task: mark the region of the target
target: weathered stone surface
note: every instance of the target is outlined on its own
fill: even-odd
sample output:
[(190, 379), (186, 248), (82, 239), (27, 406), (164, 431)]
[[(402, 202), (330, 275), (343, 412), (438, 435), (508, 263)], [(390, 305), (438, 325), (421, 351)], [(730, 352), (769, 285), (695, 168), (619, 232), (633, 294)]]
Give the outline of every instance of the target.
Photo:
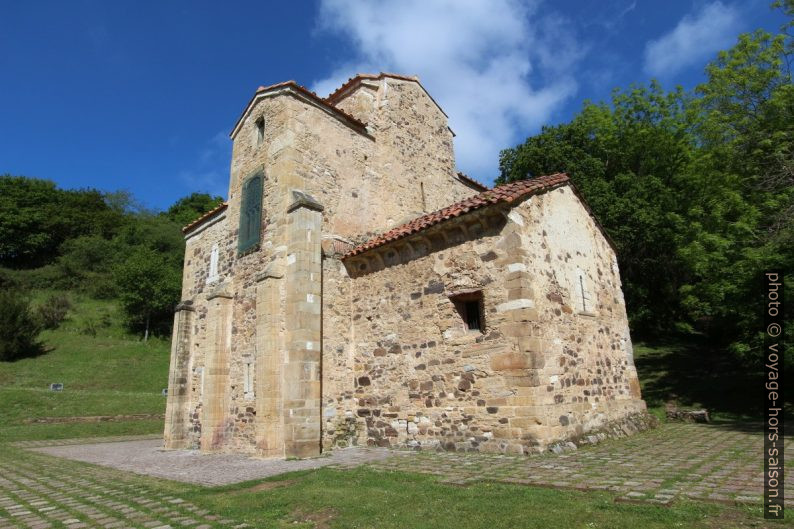
[[(227, 208), (187, 231), (182, 300), (175, 319), (165, 432), (166, 447), (255, 454), (262, 457), (305, 457), (342, 446), (403, 446), (522, 454), (579, 438), (644, 411), (632, 358), (625, 308), (614, 251), (574, 192), (565, 186), (509, 204), (485, 207), (352, 258), (344, 258), (344, 249), (419, 215), (476, 193), (456, 177), (451, 133), (444, 114), (416, 81), (385, 75), (358, 84), (333, 100), (337, 107), (367, 123), (365, 131), (338, 112), (287, 87), (260, 90), (235, 130)], [(242, 256), (236, 251), (243, 181), (254, 173), (264, 175), (260, 244)], [(471, 299), (478, 300), (479, 319), (468, 314)], [(264, 137), (259, 141), (256, 122), (264, 119)]]

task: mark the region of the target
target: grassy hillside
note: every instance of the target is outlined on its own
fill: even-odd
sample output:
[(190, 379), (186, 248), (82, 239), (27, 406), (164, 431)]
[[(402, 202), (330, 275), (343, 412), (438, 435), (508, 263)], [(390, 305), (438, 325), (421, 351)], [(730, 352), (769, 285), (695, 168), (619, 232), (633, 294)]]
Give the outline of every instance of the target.
[[(103, 424), (27, 424), (25, 420), (43, 417), (64, 417), (129, 414), (157, 414), (165, 412), (165, 400), (161, 390), (167, 386), (169, 355), (169, 342), (164, 339), (150, 339), (148, 343), (125, 333), (117, 308), (113, 302), (71, 297), (73, 307), (59, 329), (43, 332), (41, 337), (48, 349), (47, 353), (38, 357), (0, 363), (0, 439), (68, 437), (79, 434), (91, 435), (95, 432), (110, 433), (141, 433), (161, 431), (162, 420)], [(64, 392), (54, 392), (49, 390), (50, 383), (64, 383)], [(39, 292), (35, 298), (43, 299), (46, 293)]]

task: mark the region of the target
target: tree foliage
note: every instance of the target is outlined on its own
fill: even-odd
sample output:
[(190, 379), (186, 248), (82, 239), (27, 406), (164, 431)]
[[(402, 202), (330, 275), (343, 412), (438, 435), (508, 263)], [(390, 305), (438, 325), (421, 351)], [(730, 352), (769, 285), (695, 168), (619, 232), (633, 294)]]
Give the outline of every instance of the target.
[(11, 361), (30, 356), (34, 356), (43, 353), (43, 347), (38, 340), (38, 336), (41, 330), (41, 326), (30, 308), (29, 301), (21, 292), (15, 289), (1, 289), (0, 294), (0, 339), (0, 361)]
[(760, 31), (740, 36), (734, 47), (721, 53), (706, 69), (707, 80), (693, 91), (665, 91), (658, 83), (614, 91), (611, 103), (587, 103), (570, 123), (546, 128), (517, 147), (504, 150), (500, 157), (501, 183), (561, 171), (568, 173), (617, 245), (630, 319), (635, 334), (646, 335), (680, 329), (706, 333), (714, 342), (726, 345), (742, 360), (754, 359), (761, 349), (761, 272), (773, 268), (785, 270), (791, 291), (794, 250), (794, 90), (790, 68), (791, 38)]
[(164, 212), (151, 212), (137, 204), (128, 192), (101, 193), (95, 190), (61, 190), (50, 180), (0, 175), (0, 288), (56, 288), (82, 292), (97, 298), (120, 298), (130, 330), (170, 334), (172, 310), (179, 300), (184, 243), (181, 227), (218, 205), (223, 199), (206, 194), (194, 193), (179, 200)]
[(6, 175), (0, 175), (0, 265), (15, 268), (28, 268), (40, 266), (50, 261), (58, 252), (59, 246), (68, 239), (83, 235), (96, 235), (107, 237), (111, 235), (115, 227), (121, 220), (121, 216), (107, 205), (101, 193), (95, 190), (61, 190), (52, 181)]
[(192, 193), (192, 194), (179, 200), (170, 207), (166, 212), (166, 216), (171, 220), (183, 226), (188, 224), (207, 212), (218, 206), (223, 202), (223, 198), (219, 196), (214, 196), (204, 193)]
[(181, 269), (169, 256), (144, 246), (138, 246), (113, 272), (119, 291), (120, 301), (131, 325), (144, 330), (144, 339), (148, 338), (151, 329), (168, 332), (174, 307), (180, 296)]

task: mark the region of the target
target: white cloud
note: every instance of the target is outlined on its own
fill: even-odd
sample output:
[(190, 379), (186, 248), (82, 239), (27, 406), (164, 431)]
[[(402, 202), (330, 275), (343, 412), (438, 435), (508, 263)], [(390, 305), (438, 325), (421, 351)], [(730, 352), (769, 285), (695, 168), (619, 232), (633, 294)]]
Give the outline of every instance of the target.
[(395, 1), (322, 0), (318, 22), (320, 30), (338, 34), (352, 43), (356, 54), (341, 64), (326, 78), (314, 83), (313, 88), (319, 95), (326, 95), (356, 73), (385, 71), (419, 76), (423, 84), (449, 115), (451, 128), (456, 132), (455, 148), (459, 168), (471, 175), (487, 181), (497, 176), (499, 151), (516, 143), (548, 121), (552, 113), (577, 91), (572, 69), (584, 52), (571, 34), (570, 24), (557, 15), (539, 13), (536, 2), (520, 2), (516, 0), (408, 0)]
[(228, 190), (228, 184), (231, 149), (231, 143), (227, 132), (221, 131), (206, 141), (204, 145), (197, 153), (194, 164), (191, 168), (182, 170), (177, 174), (191, 192), (205, 192), (226, 197)]
[(685, 15), (673, 30), (657, 39), (646, 44), (644, 68), (647, 74), (659, 76), (670, 76), (687, 67), (705, 60), (717, 51), (730, 45), (736, 34), (739, 21), (739, 12), (734, 6), (726, 5), (718, 0), (704, 5), (697, 13)]

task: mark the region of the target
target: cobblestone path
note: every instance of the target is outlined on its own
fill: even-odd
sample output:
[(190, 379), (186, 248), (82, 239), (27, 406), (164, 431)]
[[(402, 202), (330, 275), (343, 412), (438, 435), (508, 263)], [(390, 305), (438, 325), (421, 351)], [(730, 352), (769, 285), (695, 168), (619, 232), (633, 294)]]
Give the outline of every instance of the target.
[(122, 528), (161, 529), (183, 527), (202, 529), (235, 527), (241, 529), (248, 526), (234, 520), (224, 519), (198, 507), (179, 497), (142, 484), (140, 479), (117, 470), (78, 464), (6, 446), (0, 446), (0, 529), (15, 528), (43, 529), (48, 528), (101, 528), (105, 529)]
[[(606, 490), (616, 492), (618, 501), (634, 501), (667, 504), (676, 499), (685, 498), (730, 503), (762, 503), (763, 437), (759, 428), (749, 428), (694, 424), (668, 423), (648, 432), (559, 455), (550, 454), (536, 457), (517, 457), (485, 454), (440, 452), (398, 453), (386, 460), (372, 463), (375, 468), (434, 474), (453, 484), (463, 485), (480, 481), (490, 481), (582, 490)], [(786, 438), (787, 461), (794, 461), (794, 439)], [(794, 466), (785, 479), (786, 491), (794, 491)], [(790, 493), (785, 506), (794, 506), (794, 494)]]

